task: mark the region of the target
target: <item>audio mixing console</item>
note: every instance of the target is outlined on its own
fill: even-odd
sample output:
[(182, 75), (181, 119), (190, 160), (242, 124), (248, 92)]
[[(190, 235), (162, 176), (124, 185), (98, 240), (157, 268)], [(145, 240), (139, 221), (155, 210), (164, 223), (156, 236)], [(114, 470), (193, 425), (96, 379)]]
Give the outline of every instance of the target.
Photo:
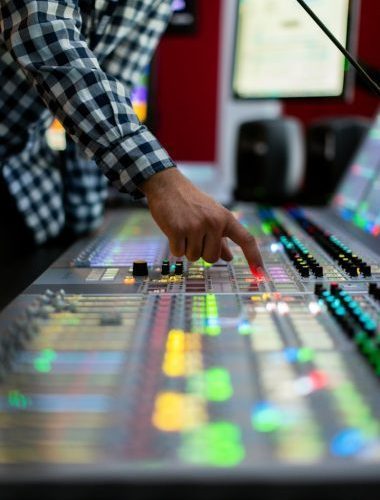
[(281, 475), (281, 469), (292, 477), (315, 478), (333, 473), (342, 479), (362, 476), (377, 481), (380, 468), (380, 357), (379, 326), (380, 304), (379, 255), (362, 241), (350, 239), (341, 228), (333, 233), (318, 232), (318, 213), (312, 221), (306, 213), (239, 206), (234, 213), (257, 238), (265, 261), (265, 277), (252, 274), (238, 247), (233, 246), (234, 262), (210, 264), (173, 259), (168, 253), (168, 244), (144, 209), (110, 214), (99, 235), (74, 245), (2, 314), (1, 323), (0, 463), (6, 476), (38, 471), (40, 466), (49, 464), (49, 474), (94, 469), (100, 477), (113, 466), (127, 475), (138, 473), (179, 477), (208, 474), (255, 479), (266, 466)]
[[(369, 135), (369, 155), (361, 152), (336, 199), (336, 206), (324, 210), (280, 209), (237, 204), (234, 214), (257, 239), (265, 265), (265, 273), (260, 275), (250, 269), (237, 245), (232, 246), (234, 261), (211, 264), (175, 259), (169, 254), (167, 241), (154, 224), (147, 209), (111, 211), (99, 233), (75, 244), (0, 315), (0, 485), (90, 482), (121, 485), (165, 483), (249, 484), (348, 485), (343, 498), (360, 498), (351, 494), (355, 485), (365, 486), (365, 499), (377, 498), (380, 481), (380, 250), (380, 213), (375, 214), (380, 191), (379, 153), (380, 117)], [(361, 172), (367, 198), (361, 203), (353, 186)], [(363, 164), (371, 157), (378, 174), (369, 175)], [(324, 497), (338, 499), (338, 489), (332, 488)], [(376, 487), (373, 497), (368, 496), (370, 484)], [(303, 498), (312, 498), (308, 489)]]

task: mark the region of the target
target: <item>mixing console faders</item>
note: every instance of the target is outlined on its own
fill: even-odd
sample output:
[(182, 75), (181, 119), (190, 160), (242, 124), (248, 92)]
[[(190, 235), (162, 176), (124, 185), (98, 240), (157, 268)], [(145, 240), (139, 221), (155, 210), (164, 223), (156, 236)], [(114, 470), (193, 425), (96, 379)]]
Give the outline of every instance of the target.
[(252, 274), (239, 247), (232, 245), (234, 259), (232, 264), (221, 261), (212, 266), (201, 260), (195, 263), (175, 259), (169, 255), (167, 242), (152, 221), (148, 219), (144, 211), (133, 212), (129, 215), (119, 214), (109, 220), (105, 230), (100, 235), (72, 248), (51, 268), (38, 279), (32, 290), (40, 292), (47, 287), (57, 290), (63, 286), (69, 291), (76, 292), (81, 291), (83, 286), (95, 292), (106, 289), (124, 293), (179, 293), (186, 292), (227, 293), (273, 292), (286, 293), (313, 292), (315, 283), (336, 281), (350, 291), (366, 291), (369, 283), (380, 279), (380, 269), (377, 253), (356, 241), (348, 246), (347, 237), (340, 234), (339, 229), (326, 235), (320, 233), (309, 222), (307, 232), (301, 226), (306, 224), (305, 217), (294, 211), (287, 213), (279, 210), (261, 209), (255, 212), (237, 206), (236, 215), (247, 228), (256, 236), (265, 264), (265, 280)]
[(111, 214), (99, 234), (75, 244), (0, 315), (0, 462), (7, 477), (21, 478), (26, 470), (38, 476), (42, 465), (49, 464), (49, 474), (56, 477), (75, 466), (76, 473), (93, 471), (99, 479), (121, 467), (124, 479), (141, 473), (147, 481), (153, 474), (186, 478), (237, 477), (252, 481), (269, 468), (273, 476), (320, 481), (328, 471), (342, 480), (365, 477), (377, 482), (380, 463), (380, 257), (375, 245), (366, 245), (317, 213), (246, 207), (237, 205), (235, 215), (257, 239), (265, 265), (264, 276), (251, 271), (237, 245), (231, 245), (234, 261), (211, 264), (174, 258), (169, 254), (167, 242), (153, 223), (148, 211), (140, 210)]
[[(250, 463), (259, 452), (262, 460), (292, 464), (351, 458), (369, 464), (380, 459), (380, 399), (372, 397), (379, 391), (376, 375), (380, 375), (380, 350), (376, 343), (378, 314), (377, 306), (366, 294), (354, 298), (337, 288), (330, 292), (321, 288), (316, 296), (251, 294), (75, 295), (48, 291), (41, 296), (24, 297), (24, 316), (6, 329), (22, 340), (12, 346), (13, 360), (6, 365), (12, 374), (3, 373), (0, 403), (2, 437), (0, 455), (2, 462), (100, 463), (107, 460), (139, 464), (156, 461), (157, 468), (167, 460), (190, 465), (233, 467)], [(340, 308), (354, 312), (351, 332), (342, 322)], [(24, 318), (32, 318), (33, 328), (26, 333)], [(7, 341), (2, 341), (2, 354), (10, 350)]]

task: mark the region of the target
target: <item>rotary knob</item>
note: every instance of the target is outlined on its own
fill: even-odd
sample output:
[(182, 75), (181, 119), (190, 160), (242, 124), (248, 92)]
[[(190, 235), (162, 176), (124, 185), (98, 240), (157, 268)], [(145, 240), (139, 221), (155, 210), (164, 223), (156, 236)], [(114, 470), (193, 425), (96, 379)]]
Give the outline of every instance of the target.
[(143, 277), (148, 276), (148, 266), (146, 261), (142, 260), (138, 260), (133, 262), (133, 270), (132, 272), (133, 276), (138, 277)]

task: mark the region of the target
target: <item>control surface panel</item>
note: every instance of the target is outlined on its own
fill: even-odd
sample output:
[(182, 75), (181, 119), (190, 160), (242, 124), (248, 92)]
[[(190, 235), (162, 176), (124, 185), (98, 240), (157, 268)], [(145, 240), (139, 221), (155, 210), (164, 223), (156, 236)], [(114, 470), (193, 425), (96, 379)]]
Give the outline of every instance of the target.
[(330, 474), (343, 481), (362, 477), (378, 481), (380, 466), (380, 253), (319, 214), (299, 210), (285, 211), (241, 205), (234, 214), (257, 239), (265, 264), (265, 274), (258, 274), (249, 268), (238, 246), (231, 246), (235, 260), (211, 265), (203, 261), (192, 263), (170, 256), (167, 243), (146, 210), (110, 213), (100, 233), (76, 244), (0, 315), (0, 447), (1, 479), (41, 473), (41, 465), (49, 465), (49, 475), (90, 470), (105, 478), (112, 468), (127, 475), (145, 474), (147, 478), (160, 474), (167, 478), (225, 476), (253, 481), (266, 470), (275, 476), (285, 473), (296, 481)]

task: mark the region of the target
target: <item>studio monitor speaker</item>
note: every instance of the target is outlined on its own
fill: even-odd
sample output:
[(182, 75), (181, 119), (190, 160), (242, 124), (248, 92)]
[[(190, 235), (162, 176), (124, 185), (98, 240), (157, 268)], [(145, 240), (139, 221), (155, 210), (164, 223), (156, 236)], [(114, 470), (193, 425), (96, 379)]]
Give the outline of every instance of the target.
[(237, 157), (235, 199), (249, 201), (255, 201), (274, 204), (290, 200), (297, 192), (303, 179), (304, 161), (304, 139), (301, 125), (299, 121), (293, 118), (282, 118), (256, 120), (243, 123), (238, 131), (236, 153)]
[(328, 202), (338, 185), (347, 168), (370, 125), (370, 121), (360, 117), (340, 117), (326, 119), (316, 122), (309, 126), (306, 135), (306, 170), (304, 184), (302, 190), (302, 201), (306, 203), (321, 204)]

